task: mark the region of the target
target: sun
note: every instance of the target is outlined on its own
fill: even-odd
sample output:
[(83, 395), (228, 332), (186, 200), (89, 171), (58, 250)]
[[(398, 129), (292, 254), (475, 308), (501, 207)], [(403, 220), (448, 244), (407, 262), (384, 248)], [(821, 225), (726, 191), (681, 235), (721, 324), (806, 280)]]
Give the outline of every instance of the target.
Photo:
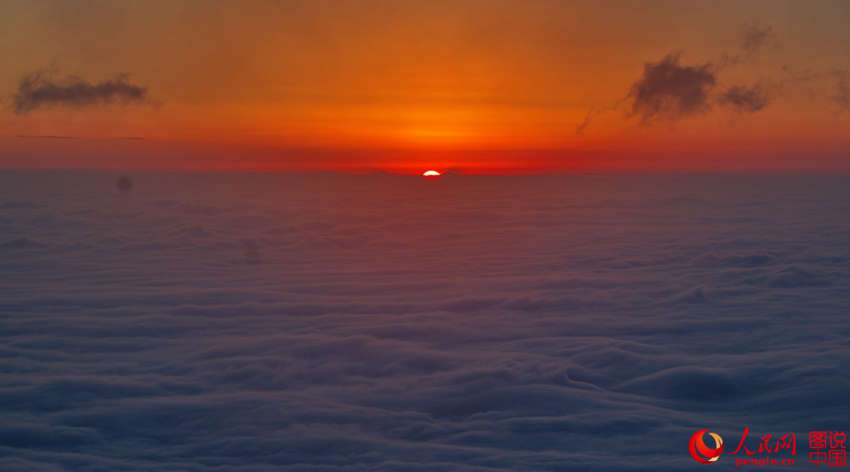
[(423, 177), (438, 177), (441, 175), (440, 172), (433, 170), (429, 170), (422, 173)]

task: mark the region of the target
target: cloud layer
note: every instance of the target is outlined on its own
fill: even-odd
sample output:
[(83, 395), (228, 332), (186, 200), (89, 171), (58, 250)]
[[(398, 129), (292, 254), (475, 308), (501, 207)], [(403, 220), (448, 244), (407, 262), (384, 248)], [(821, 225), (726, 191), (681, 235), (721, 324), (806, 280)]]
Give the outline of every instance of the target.
[[(849, 187), (841, 177), (454, 177), (435, 180), (389, 176), (282, 175), (133, 175), (133, 191), (122, 193), (115, 188), (116, 175), (0, 172), (0, 314), (0, 469), (7, 471), (435, 471), (690, 471), (699, 466), (687, 455), (687, 438), (699, 428), (712, 428), (732, 445), (749, 426), (753, 451), (761, 434), (798, 432), (797, 469), (807, 470), (805, 435), (809, 429), (846, 429), (850, 411), (842, 398), (849, 388), (846, 305), (850, 290)], [(726, 456), (711, 470), (736, 470)]]
[(12, 104), (15, 114), (25, 114), (42, 107), (60, 106), (78, 108), (111, 103), (128, 104), (143, 103), (147, 98), (147, 88), (131, 83), (127, 74), (120, 74), (111, 79), (93, 83), (79, 77), (71, 76), (58, 80), (48, 76), (43, 72), (36, 72), (25, 76), (20, 80), (17, 91), (12, 95)]

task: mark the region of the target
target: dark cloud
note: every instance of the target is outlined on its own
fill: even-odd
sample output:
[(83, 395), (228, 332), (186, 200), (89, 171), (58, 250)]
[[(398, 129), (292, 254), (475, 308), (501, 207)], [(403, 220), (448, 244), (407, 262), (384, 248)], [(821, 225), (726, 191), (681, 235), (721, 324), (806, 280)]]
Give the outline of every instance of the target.
[(596, 117), (600, 115), (618, 110), (623, 103), (628, 100), (629, 97), (624, 97), (612, 105), (604, 107), (594, 107), (589, 110), (582, 121), (575, 126), (575, 135), (582, 135), (584, 132), (591, 124)]
[(679, 65), (679, 53), (670, 53), (658, 62), (649, 62), (645, 64), (642, 77), (633, 84), (629, 96), (633, 100), (631, 114), (640, 116), (642, 122), (646, 123), (658, 118), (675, 119), (704, 112), (710, 107), (709, 96), (716, 83), (716, 78), (711, 63), (694, 66)]
[(741, 41), (739, 49), (735, 54), (723, 53), (717, 63), (719, 67), (728, 66), (733, 66), (752, 61), (774, 35), (773, 28), (769, 25), (764, 27), (750, 23), (741, 33)]
[[(716, 60), (694, 65), (684, 65), (680, 63), (681, 53), (668, 53), (661, 61), (645, 63), (643, 74), (632, 86), (625, 100), (631, 100), (631, 116), (638, 116), (644, 124), (660, 119), (674, 120), (706, 112), (715, 104), (729, 106), (740, 112), (752, 113), (763, 110), (773, 99), (764, 85), (733, 85), (720, 92), (714, 92), (719, 81), (719, 73), (728, 66), (733, 66), (751, 58), (764, 47), (774, 34), (772, 26), (748, 25), (743, 32), (740, 50), (735, 56), (724, 53)], [(592, 110), (575, 130), (579, 135), (588, 126), (593, 114)], [(782, 73), (789, 74), (790, 69), (784, 65)], [(838, 97), (847, 96), (839, 92), (836, 101), (842, 101)]]
[(751, 86), (734, 85), (730, 87), (719, 97), (718, 102), (723, 105), (733, 106), (737, 111), (753, 113), (763, 109), (769, 104), (770, 98), (767, 92), (763, 86), (758, 84)]
[(69, 76), (63, 79), (55, 79), (42, 72), (36, 72), (25, 76), (20, 80), (17, 91), (12, 95), (12, 104), (14, 112), (19, 115), (27, 113), (41, 107), (60, 106), (78, 108), (103, 104), (119, 103), (124, 104), (143, 103), (147, 97), (147, 88), (131, 83), (127, 74), (120, 74), (111, 79), (93, 83), (76, 76)]
[(772, 26), (761, 27), (756, 25), (749, 25), (745, 30), (743, 34), (743, 39), (741, 47), (745, 54), (752, 55), (758, 52), (770, 38), (773, 34)]
[(595, 113), (595, 109), (591, 109), (586, 115), (582, 122), (576, 126), (576, 135), (581, 135), (584, 131), (590, 124)]

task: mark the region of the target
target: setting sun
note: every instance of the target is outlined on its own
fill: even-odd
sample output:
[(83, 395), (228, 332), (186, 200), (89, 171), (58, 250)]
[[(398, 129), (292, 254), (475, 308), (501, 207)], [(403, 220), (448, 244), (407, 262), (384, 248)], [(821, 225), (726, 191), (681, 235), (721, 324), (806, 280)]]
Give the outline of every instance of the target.
[(433, 170), (429, 170), (421, 174), (425, 177), (437, 177), (441, 175), (438, 171)]

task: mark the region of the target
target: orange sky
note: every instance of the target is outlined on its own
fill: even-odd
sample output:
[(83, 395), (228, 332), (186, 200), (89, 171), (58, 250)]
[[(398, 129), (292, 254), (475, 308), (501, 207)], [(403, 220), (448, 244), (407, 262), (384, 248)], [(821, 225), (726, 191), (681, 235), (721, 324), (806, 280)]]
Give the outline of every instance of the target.
[[(523, 2), (491, 1), (427, 2), (282, 1), (216, 2), (7, 1), (0, 5), (0, 51), (5, 59), (0, 75), (0, 167), (228, 170), (328, 170), (414, 172), (433, 167), (468, 172), (615, 171), (748, 171), (847, 170), (850, 164), (850, 74), (850, 4), (842, 1), (756, 2)], [(143, 98), (114, 95), (104, 104), (98, 86), (119, 76), (128, 73), (127, 83), (144, 91)], [(22, 79), (42, 71), (34, 90), (22, 92)], [(702, 66), (708, 78), (702, 88), (693, 88)], [(662, 71), (660, 65), (670, 53), (678, 60)], [(95, 95), (76, 95), (81, 85)], [(645, 96), (633, 92), (643, 84)]]

